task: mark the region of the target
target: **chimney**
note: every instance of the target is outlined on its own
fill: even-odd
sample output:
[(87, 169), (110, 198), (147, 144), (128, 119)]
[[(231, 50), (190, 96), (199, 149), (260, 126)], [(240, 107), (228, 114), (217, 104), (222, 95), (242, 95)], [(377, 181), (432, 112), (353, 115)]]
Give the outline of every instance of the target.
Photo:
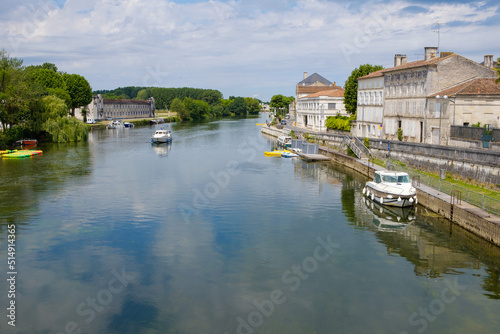
[(437, 53), (438, 49), (437, 47), (425, 47), (425, 61), (428, 61), (433, 59), (437, 57)]
[(336, 86), (336, 82), (334, 82), (333, 84), (334, 88)]
[(304, 72), (303, 80), (304, 79), (308, 78), (307, 77), (307, 72)]
[(484, 58), (484, 66), (488, 67), (489, 68), (493, 68), (493, 55), (485, 55)]
[(407, 56), (402, 54), (396, 54), (394, 57), (394, 67), (396, 67), (405, 64), (407, 61)]

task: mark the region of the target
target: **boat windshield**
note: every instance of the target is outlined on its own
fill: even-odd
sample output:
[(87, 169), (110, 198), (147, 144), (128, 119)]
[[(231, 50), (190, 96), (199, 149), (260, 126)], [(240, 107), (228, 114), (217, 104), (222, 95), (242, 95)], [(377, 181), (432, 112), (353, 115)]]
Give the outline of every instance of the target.
[(382, 181), (384, 182), (393, 183), (410, 183), (410, 181), (408, 175), (383, 175), (382, 177)]

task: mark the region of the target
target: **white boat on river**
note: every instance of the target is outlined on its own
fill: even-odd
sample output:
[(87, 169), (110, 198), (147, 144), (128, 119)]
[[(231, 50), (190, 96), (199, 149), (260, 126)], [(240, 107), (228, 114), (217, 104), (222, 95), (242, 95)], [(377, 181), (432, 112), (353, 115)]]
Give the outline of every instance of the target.
[(374, 201), (381, 204), (390, 206), (405, 207), (417, 204), (418, 200), (416, 190), (412, 185), (408, 174), (404, 172), (382, 171), (376, 171), (375, 173), (374, 180), (367, 182), (363, 190), (363, 194), (370, 198)]
[(151, 139), (151, 142), (154, 143), (168, 143), (172, 141), (172, 137), (171, 132), (172, 131), (161, 128), (156, 130)]

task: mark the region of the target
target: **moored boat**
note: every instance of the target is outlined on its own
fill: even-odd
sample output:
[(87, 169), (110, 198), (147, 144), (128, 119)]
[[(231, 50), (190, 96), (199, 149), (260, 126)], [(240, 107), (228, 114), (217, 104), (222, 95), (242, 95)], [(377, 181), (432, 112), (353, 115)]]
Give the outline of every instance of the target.
[(292, 137), (288, 136), (279, 136), (277, 140), (277, 144), (280, 146), (290, 148), (292, 144)]
[(276, 151), (265, 151), (265, 156), (272, 156), (281, 157), (282, 154), (286, 152), (284, 151), (274, 150)]
[(171, 132), (172, 131), (161, 128), (156, 130), (151, 139), (151, 142), (154, 143), (168, 143), (172, 141), (172, 137)]
[(109, 123), (108, 122), (107, 128), (110, 129), (119, 129), (124, 128), (124, 125), (121, 120), (114, 120)]
[(14, 151), (10, 153), (4, 154), (2, 156), (3, 159), (19, 159), (31, 157), (43, 154), (41, 150), (14, 150)]
[(27, 146), (33, 146), (37, 144), (37, 140), (35, 139), (23, 139), (16, 141), (17, 146), (18, 145)]
[(127, 128), (133, 128), (134, 126), (134, 124), (129, 122), (124, 122), (124, 127)]
[(362, 193), (376, 202), (384, 205), (402, 207), (410, 206), (418, 203), (416, 190), (412, 185), (408, 174), (404, 172), (382, 171), (376, 171), (375, 173), (374, 180), (367, 182)]

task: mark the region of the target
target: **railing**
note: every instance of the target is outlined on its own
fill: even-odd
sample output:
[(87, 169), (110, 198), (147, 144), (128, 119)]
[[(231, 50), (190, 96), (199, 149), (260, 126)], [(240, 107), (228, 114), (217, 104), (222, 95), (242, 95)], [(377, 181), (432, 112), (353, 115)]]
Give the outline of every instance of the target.
[(400, 165), (391, 161), (387, 161), (386, 165), (387, 169), (403, 171), (408, 173), (413, 182), (414, 186), (422, 184), (426, 185), (451, 196), (450, 201), (454, 204), (458, 201), (464, 201), (496, 215), (500, 215), (500, 200), (479, 193), (451, 183), (436, 177), (424, 174), (417, 170), (411, 169), (405, 166)]
[(370, 158), (372, 155), (370, 151), (358, 137), (355, 136), (353, 137), (357, 146), (362, 150), (366, 157)]
[(363, 153), (361, 149), (347, 136), (344, 136), (340, 147), (343, 148), (347, 146), (348, 147), (352, 150), (358, 159), (364, 158), (363, 157)]

